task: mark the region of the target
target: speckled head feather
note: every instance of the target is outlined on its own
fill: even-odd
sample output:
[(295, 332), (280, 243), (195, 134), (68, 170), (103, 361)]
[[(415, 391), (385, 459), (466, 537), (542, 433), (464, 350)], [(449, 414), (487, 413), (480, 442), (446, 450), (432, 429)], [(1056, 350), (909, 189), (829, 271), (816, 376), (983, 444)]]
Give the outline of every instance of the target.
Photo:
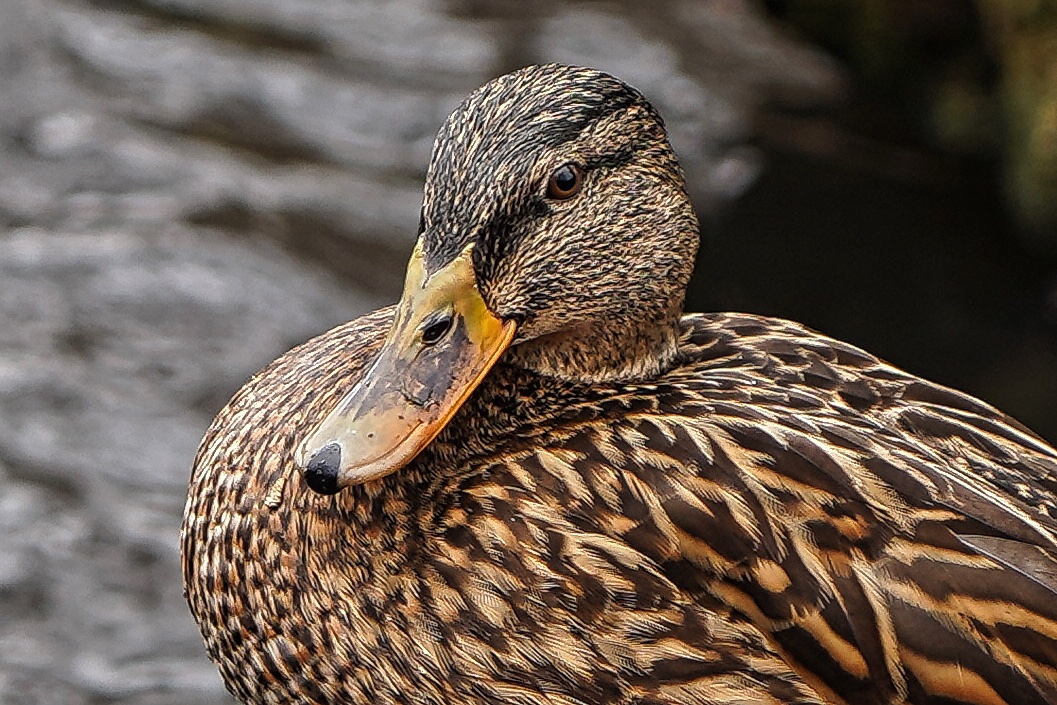
[[(610, 75), (591, 69), (554, 65), (528, 67), (497, 78), (473, 92), (451, 113), (437, 134), (424, 188), (422, 231), (428, 233), (424, 250), (427, 267), (432, 271), (453, 258), (471, 241), (492, 249), (499, 257), (518, 239), (507, 228), (521, 217), (542, 216), (550, 210), (543, 191), (552, 170), (569, 161), (579, 161), (589, 168), (610, 168), (630, 162), (637, 152), (665, 139), (662, 119), (637, 90)], [(607, 133), (597, 138), (593, 147), (580, 143), (588, 130), (596, 134), (602, 125)]]
[[(474, 92), (452, 113), (438, 134), (427, 175), (420, 236), (427, 268), (437, 270), (472, 243), (478, 284), (490, 309), (501, 318), (519, 321), (517, 344), (553, 334), (563, 334), (564, 359), (556, 360), (538, 346), (526, 346), (512, 355), (528, 366), (587, 379), (655, 375), (674, 355), (675, 324), (680, 314), (698, 243), (698, 223), (686, 194), (683, 176), (658, 113), (638, 91), (610, 75), (592, 69), (553, 65), (529, 67), (498, 78)], [(567, 163), (583, 170), (583, 189), (567, 202), (547, 198), (546, 191), (550, 175)]]

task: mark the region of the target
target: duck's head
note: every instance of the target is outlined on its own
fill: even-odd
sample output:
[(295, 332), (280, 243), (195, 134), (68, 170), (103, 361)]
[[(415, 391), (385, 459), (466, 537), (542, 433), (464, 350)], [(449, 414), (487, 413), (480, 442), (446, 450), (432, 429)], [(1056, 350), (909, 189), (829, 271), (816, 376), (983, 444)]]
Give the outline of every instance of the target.
[(543, 374), (581, 382), (651, 377), (671, 365), (676, 349), (676, 328), (698, 241), (697, 222), (661, 118), (640, 93), (614, 77), (592, 69), (549, 65), (531, 67), (500, 77), (474, 92), (452, 113), (438, 134), (427, 174), (419, 233), (392, 328), (374, 364), (301, 446), (300, 461), (310, 488), (326, 494), (395, 472), (415, 457), (443, 428), (500, 357)]

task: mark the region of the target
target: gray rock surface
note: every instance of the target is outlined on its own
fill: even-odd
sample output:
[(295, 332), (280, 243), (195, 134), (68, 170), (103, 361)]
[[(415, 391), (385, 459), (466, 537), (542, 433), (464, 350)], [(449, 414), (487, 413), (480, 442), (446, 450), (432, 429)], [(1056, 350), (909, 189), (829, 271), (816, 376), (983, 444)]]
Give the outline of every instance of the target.
[(214, 413), (249, 375), (295, 343), (396, 297), (417, 218), (420, 182), (436, 128), (462, 96), (492, 76), (525, 63), (550, 60), (596, 64), (640, 86), (667, 116), (699, 201), (706, 207), (740, 193), (758, 172), (757, 155), (746, 144), (753, 111), (769, 100), (804, 106), (827, 100), (840, 86), (830, 62), (770, 28), (746, 0), (670, 3), (647, 13), (638, 4), (544, 3), (536, 15), (521, 16), (515, 4), (408, 0), (377, 2), (249, 0), (0, 0), (0, 702), (22, 704), (229, 703), (181, 597), (177, 538), (188, 472), (199, 439)]

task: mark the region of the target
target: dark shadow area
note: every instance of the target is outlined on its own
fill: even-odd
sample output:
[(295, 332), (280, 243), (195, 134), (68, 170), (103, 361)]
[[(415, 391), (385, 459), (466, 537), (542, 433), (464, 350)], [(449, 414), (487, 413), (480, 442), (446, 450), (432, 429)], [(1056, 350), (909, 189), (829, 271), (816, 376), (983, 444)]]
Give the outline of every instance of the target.
[(848, 340), (914, 373), (972, 393), (1006, 411), (1051, 441), (1057, 440), (1057, 255), (1013, 213), (1008, 196), (1008, 107), (1002, 82), (1005, 57), (978, 3), (962, 0), (910, 3), (897, 0), (857, 3), (769, 0), (763, 5), (789, 31), (809, 38), (842, 62), (850, 83), (844, 102), (832, 110), (797, 112), (774, 107), (756, 117), (756, 141), (766, 157), (762, 175), (747, 192), (707, 221), (690, 308), (745, 310), (799, 320), (831, 336)]
[(973, 393), (1007, 411), (1050, 440), (1057, 437), (1057, 318), (1054, 314), (1054, 262), (1024, 251), (1005, 215), (992, 172), (986, 165), (963, 164), (958, 178), (938, 187), (902, 182), (837, 161), (770, 148), (763, 176), (749, 191), (705, 226), (702, 251), (688, 309), (743, 310), (799, 320), (829, 335), (850, 341), (914, 373)]

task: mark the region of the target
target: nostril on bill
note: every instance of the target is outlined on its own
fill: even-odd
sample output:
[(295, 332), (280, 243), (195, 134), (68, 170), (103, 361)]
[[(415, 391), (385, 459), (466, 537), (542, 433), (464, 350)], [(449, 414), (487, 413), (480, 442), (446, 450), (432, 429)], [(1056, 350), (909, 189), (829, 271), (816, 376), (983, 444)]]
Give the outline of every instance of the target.
[(326, 495), (333, 495), (339, 491), (338, 476), (341, 463), (341, 446), (335, 442), (327, 445), (315, 452), (309, 460), (304, 471), (304, 478), (310, 489), (318, 493)]

